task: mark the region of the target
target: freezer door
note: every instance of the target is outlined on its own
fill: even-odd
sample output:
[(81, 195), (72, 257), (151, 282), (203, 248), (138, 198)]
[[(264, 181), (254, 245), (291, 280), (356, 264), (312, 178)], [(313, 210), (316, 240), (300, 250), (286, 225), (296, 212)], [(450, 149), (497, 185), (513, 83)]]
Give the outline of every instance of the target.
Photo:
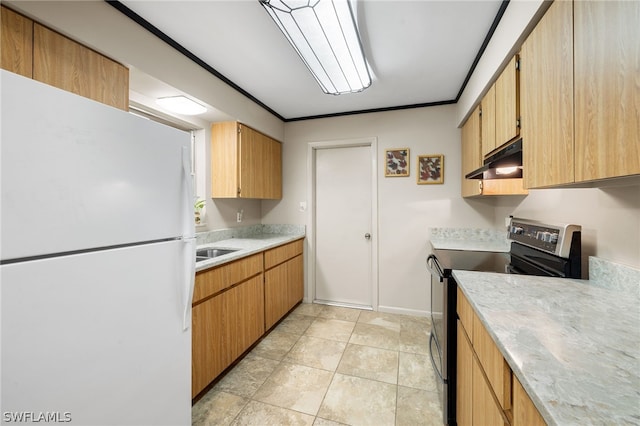
[(189, 134), (9, 72), (1, 70), (1, 103), (2, 121), (0, 142), (1, 156), (1, 259), (5, 260), (185, 236), (193, 235), (193, 199), (189, 198), (190, 178), (185, 172), (183, 159), (190, 154), (190, 138)]
[(1, 265), (1, 325), (2, 339), (0, 364), (1, 386), (1, 402), (3, 416), (38, 415), (42, 413), (56, 413), (62, 419), (69, 417), (75, 425), (191, 425), (191, 329), (183, 330), (184, 308), (184, 251), (189, 246), (181, 241), (162, 243), (5, 265)]

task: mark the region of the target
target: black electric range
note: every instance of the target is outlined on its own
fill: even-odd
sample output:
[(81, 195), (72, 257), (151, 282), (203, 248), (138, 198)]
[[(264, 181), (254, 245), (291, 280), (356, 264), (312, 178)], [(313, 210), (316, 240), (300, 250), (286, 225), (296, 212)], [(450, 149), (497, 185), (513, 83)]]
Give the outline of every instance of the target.
[(455, 425), (456, 341), (456, 284), (451, 274), (453, 270), (462, 270), (573, 278), (581, 278), (581, 226), (566, 224), (551, 224), (525, 219), (513, 218), (508, 229), (508, 237), (511, 242), (509, 252), (500, 252), (465, 250), (435, 249), (427, 259), (427, 265), (431, 278), (431, 313), (432, 327), (429, 344), (429, 351), (432, 364), (440, 383), (439, 389), (442, 405), (444, 425)]

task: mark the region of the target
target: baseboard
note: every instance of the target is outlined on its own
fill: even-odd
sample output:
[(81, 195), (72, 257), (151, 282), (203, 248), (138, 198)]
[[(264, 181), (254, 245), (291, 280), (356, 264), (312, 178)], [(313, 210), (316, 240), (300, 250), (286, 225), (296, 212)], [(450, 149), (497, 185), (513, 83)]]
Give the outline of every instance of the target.
[(378, 311), (380, 312), (407, 315), (422, 317), (430, 317), (430, 311), (401, 308), (385, 306), (378, 306)]

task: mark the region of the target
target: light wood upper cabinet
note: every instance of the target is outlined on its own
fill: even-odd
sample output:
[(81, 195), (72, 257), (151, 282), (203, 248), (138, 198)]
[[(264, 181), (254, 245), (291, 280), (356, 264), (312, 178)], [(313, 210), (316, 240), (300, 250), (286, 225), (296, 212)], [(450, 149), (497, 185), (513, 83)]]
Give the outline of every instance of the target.
[(34, 54), (33, 65), (33, 78), (39, 81), (124, 110), (128, 110), (129, 80), (129, 73), (126, 67), (35, 22), (34, 31), (33, 50)]
[(461, 133), (461, 151), (462, 161), (461, 194), (464, 197), (506, 195), (525, 195), (529, 192), (524, 188), (522, 179), (501, 179), (493, 180), (465, 179), (465, 175), (481, 167), (483, 163), (481, 134), (482, 130), (480, 112), (480, 107), (476, 107), (463, 126)]
[(463, 197), (476, 196), (481, 194), (481, 180), (473, 180), (465, 179), (465, 175), (482, 166), (481, 141), (480, 137), (481, 133), (480, 122), (480, 108), (476, 107), (463, 126), (461, 132), (461, 145), (462, 165), (461, 188), (461, 193)]
[(128, 110), (129, 97), (129, 71), (126, 67), (3, 6), (1, 6), (1, 68), (77, 94), (124, 110)]
[(485, 156), (492, 151), (498, 146), (496, 143), (496, 85), (494, 83), (489, 90), (481, 100), (481, 112), (480, 117), (482, 156)]
[(514, 56), (482, 99), (481, 104), (481, 118), (482, 152), (483, 157), (519, 136), (519, 84), (518, 57)]
[(640, 25), (640, 3), (619, 1), (601, 2), (575, 1), (555, 1), (521, 47), (521, 104), (524, 178), (527, 188), (546, 187), (640, 174), (640, 85), (638, 63), (640, 59), (640, 40), (637, 29)]
[(640, 61), (640, 1), (610, 1), (606, 2), (578, 1), (574, 5), (575, 104), (575, 181), (578, 182), (636, 174), (640, 174), (640, 82), (638, 65)]
[(212, 198), (239, 198), (282, 199), (282, 162), (281, 143), (247, 126), (237, 122), (224, 122), (212, 124), (211, 152)]
[(527, 188), (543, 187), (574, 182), (573, 58), (573, 32), (572, 1), (555, 1), (550, 7), (521, 47), (520, 56), (521, 110), (521, 132), (523, 139), (523, 177)]
[(514, 55), (498, 78), (495, 83), (495, 130), (496, 148), (501, 146), (519, 136), (519, 118), (520, 113), (519, 100), (519, 84), (518, 57)]
[(1, 68), (27, 77), (32, 78), (33, 69), (33, 21), (3, 6), (0, 7), (1, 21)]

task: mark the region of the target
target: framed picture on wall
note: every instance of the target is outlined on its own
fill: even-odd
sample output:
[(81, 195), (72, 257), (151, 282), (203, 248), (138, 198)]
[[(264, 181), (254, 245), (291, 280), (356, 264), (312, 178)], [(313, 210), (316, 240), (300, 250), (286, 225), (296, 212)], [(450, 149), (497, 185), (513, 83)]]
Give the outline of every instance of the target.
[(406, 177), (410, 175), (409, 160), (409, 148), (401, 148), (399, 149), (390, 149), (385, 151), (385, 177)]
[(434, 155), (418, 155), (418, 169), (417, 184), (442, 184), (444, 181), (444, 156), (441, 154)]

